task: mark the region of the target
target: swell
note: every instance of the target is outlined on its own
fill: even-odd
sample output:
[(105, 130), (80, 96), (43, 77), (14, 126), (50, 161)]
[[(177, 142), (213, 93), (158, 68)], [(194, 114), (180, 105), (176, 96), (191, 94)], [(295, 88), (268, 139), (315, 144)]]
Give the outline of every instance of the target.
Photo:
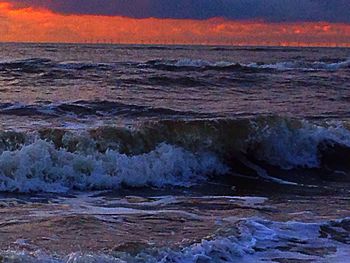
[[(100, 63), (77, 61), (66, 61), (64, 62), (56, 61), (44, 58), (31, 58), (27, 59), (10, 61), (4, 61), (0, 62), (0, 73), (6, 74), (6, 76), (13, 76), (17, 77), (21, 74), (34, 75), (34, 74), (43, 78), (73, 78), (79, 78), (79, 72), (97, 72), (112, 71), (117, 69), (119, 65), (112, 63)], [(69, 74), (66, 77), (65, 74)]]
[(155, 68), (159, 70), (172, 71), (203, 71), (207, 70), (226, 71), (230, 71), (251, 70), (255, 68), (251, 67), (245, 67), (245, 65), (238, 63), (227, 62), (223, 61), (219, 62), (210, 62), (205, 60), (197, 59), (182, 59), (178, 60), (152, 60), (148, 61), (144, 64), (140, 64), (140, 66), (151, 67)]
[[(304, 50), (304, 48), (280, 47), (271, 47), (257, 46), (237, 47), (239, 46), (233, 47), (228, 47), (230, 46), (224, 47), (226, 46), (223, 46), (219, 47), (211, 47), (210, 50), (217, 51), (240, 51), (259, 52), (276, 52), (280, 53), (297, 52), (303, 52)], [(308, 51), (311, 51), (311, 49), (308, 49)], [(313, 51), (316, 52), (317, 52), (317, 50)]]
[(201, 80), (201, 79), (189, 76), (184, 76), (180, 77), (178, 76), (154, 75), (156, 76), (152, 76), (141, 78), (132, 78), (124, 80), (123, 79), (123, 83), (127, 84), (136, 85), (140, 85), (161, 86), (182, 87), (197, 87), (210, 86), (214, 85), (207, 80)]
[(145, 64), (158, 69), (171, 71), (194, 70), (206, 70), (229, 71), (263, 70), (278, 70), (282, 71), (291, 70), (296, 70), (311, 71), (324, 70), (331, 71), (350, 68), (350, 61), (349, 59), (332, 63), (320, 61), (309, 62), (303, 61), (285, 61), (269, 64), (262, 62), (254, 62), (245, 64), (241, 63), (229, 62), (225, 61), (213, 62), (197, 59), (196, 60), (190, 59), (182, 59), (178, 60), (155, 60), (149, 61)]
[(79, 132), (60, 129), (44, 129), (33, 133), (9, 132), (2, 132), (0, 138), (0, 190), (26, 192), (35, 191), (62, 192), (74, 189), (84, 190), (91, 189), (117, 189), (124, 186), (135, 187), (154, 186), (158, 187), (173, 186), (186, 187), (209, 180), (225, 180), (234, 181), (235, 176), (242, 176), (260, 180), (268, 180), (280, 183), (309, 181), (304, 175), (317, 176), (312, 178), (323, 180), (322, 174), (329, 180), (349, 180), (350, 170), (350, 131), (347, 123), (315, 123), (303, 120), (278, 117), (261, 117), (252, 119), (199, 121), (170, 121), (150, 122), (136, 128), (102, 127)]
[(144, 62), (136, 62), (138, 61), (128, 62), (98, 63), (93, 62), (73, 61), (58, 61), (42, 58), (29, 58), (29, 59), (10, 61), (4, 61), (0, 62), (0, 72), (16, 74), (22, 73), (29, 74), (43, 74), (43, 76), (50, 74), (50, 76), (64, 72), (83, 72), (90, 71), (95, 72), (112, 71), (117, 71), (124, 67), (141, 68), (151, 68), (166, 71), (201, 71), (205, 70), (220, 71), (248, 71), (277, 70), (282, 71), (291, 70), (314, 71), (322, 70), (325, 71), (333, 71), (350, 68), (350, 61), (349, 59), (332, 62), (322, 61), (317, 61), (311, 62), (300, 60), (286, 61), (282, 61), (274, 63), (255, 62), (247, 63), (242, 63), (226, 61), (219, 61), (213, 62), (200, 59), (190, 59), (188, 58), (176, 60), (151, 60)]
[(109, 101), (86, 101), (80, 100), (80, 101), (61, 103), (42, 102), (36, 104), (6, 103), (0, 104), (0, 114), (3, 115), (26, 116), (43, 116), (52, 117), (73, 116), (77, 117), (96, 116), (126, 116), (131, 117), (135, 116), (140, 117), (165, 116), (181, 116), (204, 117), (208, 117), (208, 114), (204, 114), (190, 111), (179, 111), (165, 108), (135, 105)]

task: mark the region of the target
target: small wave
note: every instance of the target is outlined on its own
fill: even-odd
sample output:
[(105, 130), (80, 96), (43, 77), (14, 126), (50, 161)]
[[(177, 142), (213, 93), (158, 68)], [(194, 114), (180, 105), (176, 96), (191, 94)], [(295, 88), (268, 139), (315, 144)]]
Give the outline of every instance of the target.
[(69, 62), (61, 62), (56, 65), (57, 68), (69, 70), (91, 70), (89, 69), (98, 70), (110, 70), (114, 69), (115, 65), (106, 63), (94, 63), (84, 62), (86, 63), (81, 62), (77, 62), (73, 61), (71, 62), (67, 61)]
[(188, 76), (179, 77), (173, 76), (160, 75), (157, 75), (148, 77), (140, 78), (134, 78), (124, 79), (123, 82), (128, 84), (135, 85), (142, 85), (161, 86), (182, 87), (196, 87), (209, 85), (209, 81), (199, 79), (194, 77)]
[(178, 60), (155, 60), (149, 61), (145, 64), (155, 67), (159, 69), (168, 70), (212, 70), (254, 70), (278, 70), (282, 71), (289, 70), (302, 70), (306, 71), (325, 70), (333, 71), (350, 67), (350, 59), (343, 61), (332, 63), (328, 63), (319, 61), (311, 62), (295, 61), (279, 62), (271, 64), (259, 63), (254, 62), (246, 64), (242, 63), (229, 62), (225, 61), (213, 62), (197, 59), (182, 59)]
[(147, 117), (158, 116), (208, 116), (204, 114), (187, 111), (180, 111), (164, 108), (158, 108), (128, 104), (108, 101), (78, 101), (74, 102), (70, 102), (57, 104), (51, 103), (37, 104), (29, 105), (18, 103), (13, 104), (9, 103), (0, 104), (0, 114), (4, 115), (27, 116), (46, 116), (51, 117), (74, 116), (78, 117), (95, 116), (139, 116)]
[(20, 103), (10, 104), (12, 103), (4, 103), (6, 104), (1, 104), (0, 109), (0, 114), (6, 115), (25, 116), (39, 116), (46, 115), (51, 116), (55, 115), (53, 111), (50, 106), (45, 105), (41, 106), (37, 105), (27, 105)]
[(349, 60), (338, 62), (333, 63), (319, 62), (321, 61), (306, 63), (308, 62), (281, 62), (273, 64), (269, 64), (255, 63), (248, 64), (245, 66), (256, 68), (265, 69), (286, 70), (303, 70), (307, 71), (312, 70), (310, 71), (319, 70), (327, 70), (332, 71), (350, 67), (350, 59), (347, 59)]
[(9, 61), (4, 61), (0, 62), (0, 71), (18, 72), (27, 73), (38, 73), (47, 72), (51, 70), (63, 70), (61, 71), (68, 70), (70, 71), (75, 70), (79, 71), (90, 70), (97, 70), (102, 71), (113, 70), (116, 66), (116, 64), (110, 63), (95, 63), (91, 62), (69, 61), (57, 62), (49, 59), (43, 58), (29, 58), (29, 59)]
[(150, 66), (154, 67), (158, 69), (173, 71), (178, 70), (200, 70), (198, 69), (205, 70), (226, 70), (238, 68), (242, 68), (242, 65), (238, 63), (234, 63), (222, 61), (218, 62), (210, 62), (205, 60), (195, 59), (181, 59), (179, 60), (153, 60), (149, 61), (144, 64), (140, 64), (140, 66)]
[(48, 66), (49, 68), (51, 64), (51, 60), (42, 58), (32, 58), (28, 59), (11, 61), (4, 61), (0, 62), (0, 72), (3, 71), (16, 72), (20, 72), (32, 74), (40, 73), (44, 71)]
[(280, 70), (278, 71), (294, 70), (313, 71), (322, 70), (333, 71), (350, 68), (350, 59), (333, 63), (320, 61), (311, 62), (301, 61), (285, 61), (269, 64), (261, 62), (243, 63), (224, 61), (219, 61), (213, 62), (200, 59), (190, 59), (186, 58), (177, 60), (151, 60), (144, 63), (134, 62), (127, 63), (123, 62), (107, 63), (99, 63), (75, 61), (64, 61), (59, 62), (43, 58), (33, 58), (24, 60), (6, 61), (0, 62), (0, 71), (34, 74), (58, 72), (91, 71), (112, 71), (118, 68), (126, 65), (134, 67), (148, 67), (155, 68), (159, 70), (174, 71), (186, 71), (190, 70), (195, 71), (201, 70), (226, 71), (246, 71), (269, 70)]

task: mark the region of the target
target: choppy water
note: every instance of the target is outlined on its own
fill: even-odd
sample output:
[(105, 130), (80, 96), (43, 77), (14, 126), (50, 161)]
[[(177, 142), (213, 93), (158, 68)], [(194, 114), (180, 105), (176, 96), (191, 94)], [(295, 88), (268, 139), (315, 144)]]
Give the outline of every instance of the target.
[(151, 116), (156, 118), (185, 116), (190, 117), (215, 117), (256, 116), (262, 114), (272, 114), (305, 117), (328, 117), (341, 118), (349, 117), (349, 83), (350, 53), (349, 49), (333, 49), (311, 48), (306, 49), (286, 48), (175, 47), (133, 46), (111, 46), (32, 44), (1, 44), (0, 51), (1, 111), (6, 114), (36, 116), (42, 115), (62, 116), (72, 114), (80, 116), (98, 115), (130, 118), (135, 117)]
[[(50, 192), (69, 196), (82, 206), (86, 206), (80, 195), (87, 191), (108, 190), (113, 192), (112, 200), (118, 200), (125, 190), (148, 196), (147, 191), (170, 191), (175, 200), (185, 195), (206, 196), (209, 187), (215, 186), (212, 198), (223, 195), (229, 188), (229, 195), (261, 195), (271, 197), (270, 190), (291, 192), (295, 195), (320, 196), (335, 192), (340, 199), (349, 195), (350, 169), (350, 49), (237, 47), (78, 45), (36, 44), (0, 44), (0, 191), (18, 200), (24, 192), (30, 196), (42, 195), (60, 207), (70, 206), (81, 221), (87, 214), (99, 222), (111, 221), (102, 216), (106, 211), (99, 212), (83, 211), (75, 205), (51, 199)], [(255, 219), (248, 216), (243, 218), (246, 238), (227, 233), (205, 238), (194, 230), (193, 238), (180, 250), (172, 246), (140, 255), (140, 261), (157, 262), (229, 262), (244, 255), (249, 262), (287, 255), (257, 244), (278, 241), (284, 246), (283, 236), (293, 236), (301, 242), (300, 228), (310, 227), (309, 242), (324, 243), (316, 234), (323, 225), (340, 223), (350, 213), (343, 211), (338, 219), (336, 213), (325, 221), (319, 220), (306, 226), (304, 221), (284, 226), (277, 217)], [(130, 254), (111, 258), (109, 251), (88, 250), (86, 243), (82, 254), (71, 254), (71, 258), (62, 256), (78, 251), (60, 248), (60, 257), (50, 256), (56, 249), (49, 246), (41, 255), (42, 246), (35, 246), (31, 249), (19, 239), (15, 250), (5, 250), (1, 256), (8, 260), (14, 255), (29, 261), (40, 260), (43, 256), (48, 261), (86, 262), (89, 252), (93, 254), (90, 262), (131, 261)], [(339, 252), (322, 251), (305, 258), (295, 254), (302, 248), (288, 247), (288, 255), (297, 260), (319, 260), (323, 257), (324, 262), (340, 262), (347, 247), (338, 244)], [(40, 213), (40, 221), (49, 216), (45, 213), (50, 208), (31, 200), (23, 206), (32, 213)], [(16, 205), (8, 211), (8, 198), (5, 198), (3, 212), (15, 215), (23, 207)], [(175, 209), (185, 212), (188, 204), (176, 202)], [(9, 224), (23, 224), (4, 220), (0, 224), (0, 231)], [(197, 210), (205, 209), (210, 205), (205, 202)], [(203, 231), (210, 236), (214, 230), (210, 228)], [(33, 225), (36, 219), (31, 218), (25, 224)], [(213, 212), (219, 222), (224, 216)], [(64, 223), (59, 222), (57, 229), (65, 229)], [(37, 242), (31, 235), (25, 242)], [(348, 231), (348, 220), (344, 223), (344, 232)], [(140, 212), (142, 217), (148, 214), (147, 210)], [(24, 247), (25, 252), (19, 252), (18, 247)], [(193, 191), (200, 186), (206, 190)], [(160, 238), (150, 230), (149, 235)], [(141, 219), (139, 213), (132, 220)], [(179, 197), (176, 189), (182, 189)], [(306, 213), (301, 209), (295, 213)], [(58, 212), (63, 217), (68, 214)]]

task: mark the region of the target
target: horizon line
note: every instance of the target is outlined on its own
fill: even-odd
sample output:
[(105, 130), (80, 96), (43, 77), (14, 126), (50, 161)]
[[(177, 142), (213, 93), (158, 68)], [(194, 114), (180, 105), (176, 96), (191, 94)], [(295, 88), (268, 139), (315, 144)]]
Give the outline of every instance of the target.
[(189, 43), (154, 43), (156, 42), (150, 43), (123, 42), (109, 41), (103, 40), (99, 41), (73, 42), (57, 41), (59, 42), (49, 41), (1, 41), (0, 39), (0, 44), (40, 44), (73, 45), (114, 45), (147, 46), (192, 46), (215, 47), (249, 47), (256, 48), (260, 47), (281, 48), (350, 48), (350, 43), (337, 44), (333, 43), (329, 44), (330, 45), (324, 44), (306, 44), (300, 43), (299, 45), (289, 44), (261, 44), (263, 45), (255, 44), (251, 44), (247, 43), (241, 44), (209, 43), (195, 43), (197, 42)]

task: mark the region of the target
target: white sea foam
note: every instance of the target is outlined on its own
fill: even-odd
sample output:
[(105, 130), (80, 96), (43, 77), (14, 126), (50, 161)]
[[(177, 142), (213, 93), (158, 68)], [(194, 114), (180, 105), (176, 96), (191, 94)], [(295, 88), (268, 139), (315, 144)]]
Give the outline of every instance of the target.
[(332, 63), (328, 63), (319, 61), (312, 62), (292, 61), (283, 61), (275, 63), (268, 64), (258, 63), (241, 63), (225, 61), (210, 62), (210, 61), (198, 59), (191, 59), (186, 58), (173, 61), (160, 61), (154, 64), (159, 65), (163, 65), (177, 67), (183, 67), (204, 68), (209, 67), (218, 68), (222, 68), (234, 66), (239, 66), (249, 68), (263, 69), (286, 70), (303, 70), (307, 71), (322, 70), (337, 70), (350, 67), (350, 59), (343, 61), (336, 62)]
[[(205, 179), (207, 175), (216, 174), (220, 175), (229, 172), (221, 160), (214, 154), (206, 152), (199, 153), (187, 151), (182, 148), (163, 143), (153, 151), (143, 154), (129, 156), (110, 149), (102, 153), (97, 151), (95, 143), (90, 137), (74, 138), (79, 141), (74, 152), (69, 152), (70, 138), (69, 133), (63, 137), (62, 141), (65, 148), (57, 149), (52, 143), (37, 139), (32, 136), (18, 149), (14, 147), (4, 147), (0, 152), (0, 191), (9, 191), (28, 192), (33, 191), (56, 192), (64, 192), (74, 189), (84, 190), (97, 189), (116, 189), (124, 185), (135, 187), (150, 186), (162, 187), (167, 185), (176, 186), (190, 186)], [(285, 120), (269, 122), (266, 126), (252, 122), (252, 126), (256, 125), (247, 142), (241, 141), (248, 146), (253, 145), (253, 153), (257, 158), (285, 169), (300, 167), (312, 168), (320, 166), (319, 153), (319, 144), (326, 140), (350, 147), (350, 131), (339, 123), (335, 123), (322, 126), (305, 121), (295, 123)], [(207, 151), (215, 152), (217, 145), (206, 147)]]
[(28, 192), (32, 191), (63, 192), (73, 189), (114, 189), (119, 187), (123, 184), (134, 187), (149, 186), (161, 187), (166, 185), (189, 186), (199, 180), (203, 180), (204, 175), (212, 173), (225, 173), (227, 168), (214, 156), (208, 153), (196, 154), (188, 152), (181, 148), (162, 143), (153, 151), (142, 155), (128, 156), (115, 151), (109, 150), (105, 153), (95, 152), (91, 153), (69, 152), (64, 149), (56, 149), (53, 144), (42, 140), (37, 140), (32, 143), (24, 146), (20, 149), (15, 151), (5, 151), (0, 154), (0, 191), (11, 191)]
[(291, 61), (281, 62), (270, 64), (263, 64), (251, 63), (244, 66), (255, 68), (267, 69), (284, 70), (293, 70), (297, 69), (309, 71), (307, 70), (338, 70), (344, 68), (350, 67), (350, 59), (347, 60), (333, 63), (329, 63), (318, 61), (308, 63), (306, 62)]
[(347, 68), (350, 67), (350, 58), (344, 61), (332, 63), (318, 62), (314, 62), (313, 64), (314, 68), (319, 69), (336, 70), (343, 68)]
[(296, 64), (293, 62), (277, 62), (279, 63), (269, 64), (251, 63), (244, 65), (250, 68), (267, 69), (284, 70), (289, 70), (294, 69), (296, 68)]
[(172, 61), (159, 61), (154, 64), (157, 65), (163, 65), (177, 67), (191, 67), (196, 68), (215, 67), (227, 67), (231, 66), (236, 65), (236, 63), (223, 61), (213, 62), (212, 62), (205, 60), (199, 59), (195, 59), (183, 58), (185, 59), (181, 59)]
[(328, 262), (341, 263), (346, 262), (350, 249), (347, 244), (328, 238), (320, 237), (320, 226), (331, 226), (333, 223), (306, 223), (293, 221), (287, 222), (277, 222), (258, 219), (242, 219), (234, 221), (239, 228), (236, 234), (225, 237), (218, 236), (210, 240), (203, 240), (200, 242), (176, 251), (166, 248), (156, 249), (139, 253), (136, 257), (125, 253), (116, 254), (113, 256), (98, 254), (72, 253), (63, 258), (57, 258), (49, 256), (39, 250), (33, 253), (13, 251), (0, 252), (1, 257), (9, 262), (58, 263), (89, 262), (94, 263), (107, 262), (116, 262), (120, 263), (129, 262), (170, 263), (170, 262), (183, 263), (213, 262), (220, 263), (232, 262), (251, 263), (273, 263), (275, 259), (280, 258), (289, 259), (294, 262), (300, 261), (316, 262), (320, 262), (324, 263)]
[[(210, 61), (202, 59), (198, 59), (182, 58), (184, 59), (172, 60), (162, 60), (155, 62), (155, 65), (163, 65), (177, 67), (189, 67), (198, 68), (213, 67), (222, 68), (234, 66), (239, 66), (243, 67), (260, 69), (289, 70), (294, 70), (296, 69), (308, 71), (321, 70), (328, 70), (332, 71), (350, 67), (350, 58), (342, 61), (330, 63), (319, 61), (310, 62), (302, 61), (282, 61), (274, 63), (259, 63), (255, 62), (247, 63), (240, 63), (232, 61)], [(75, 70), (93, 68), (99, 68), (109, 70), (115, 69), (115, 63), (99, 63), (87, 62), (67, 61), (56, 63), (52, 61), (41, 59), (29, 59), (27, 60), (19, 60), (15, 61), (7, 60), (0, 61), (0, 66), (4, 66), (9, 63), (16, 63), (25, 65), (29, 64), (38, 65), (49, 64), (59, 69), (68, 70)], [(144, 62), (139, 65), (146, 65)]]
[[(350, 248), (346, 245), (329, 239), (319, 237), (320, 224), (316, 223), (288, 222), (283, 223), (261, 220), (248, 220), (241, 223), (240, 234), (236, 236), (221, 237), (211, 240), (205, 240), (198, 244), (193, 245), (176, 253), (167, 253), (160, 262), (176, 262), (183, 263), (206, 262), (215, 262), (219, 263), (230, 262), (254, 263), (265, 262), (275, 262), (274, 259), (281, 258), (295, 260), (307, 260), (311, 262), (344, 262), (347, 258), (346, 254), (350, 252)], [(310, 253), (313, 250), (325, 249), (324, 255), (314, 254)], [(290, 246), (290, 250), (281, 248)], [(332, 253), (326, 252), (328, 248)], [(337, 248), (335, 253), (333, 248)], [(303, 249), (306, 253), (302, 253)]]

